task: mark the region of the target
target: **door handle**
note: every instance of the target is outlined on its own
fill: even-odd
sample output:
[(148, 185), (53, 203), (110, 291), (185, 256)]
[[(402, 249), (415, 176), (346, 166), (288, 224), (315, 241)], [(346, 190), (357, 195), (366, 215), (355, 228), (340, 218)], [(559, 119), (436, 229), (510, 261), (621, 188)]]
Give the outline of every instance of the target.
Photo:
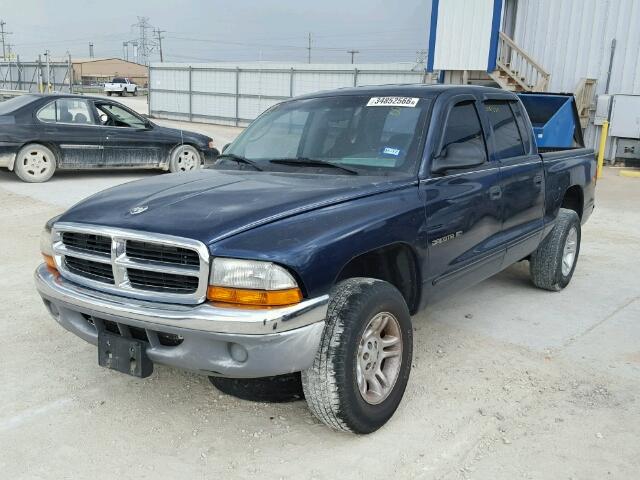
[(501, 198), (502, 194), (502, 190), (500, 186), (492, 186), (489, 190), (489, 195), (491, 200), (498, 200)]
[(535, 186), (541, 186), (543, 182), (543, 176), (541, 175), (536, 175), (533, 180)]

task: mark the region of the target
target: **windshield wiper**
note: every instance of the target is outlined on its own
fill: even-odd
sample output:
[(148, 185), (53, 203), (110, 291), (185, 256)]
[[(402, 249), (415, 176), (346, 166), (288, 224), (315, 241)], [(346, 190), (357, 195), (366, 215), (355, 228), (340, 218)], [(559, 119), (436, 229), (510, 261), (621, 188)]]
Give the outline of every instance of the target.
[(263, 171), (263, 169), (255, 162), (244, 157), (235, 154), (229, 153), (223, 153), (216, 158), (218, 159), (225, 158), (244, 164), (248, 165), (259, 171)]
[(271, 163), (288, 165), (295, 166), (325, 167), (339, 169), (351, 175), (358, 175), (358, 172), (352, 169), (330, 162), (322, 160), (316, 159), (312, 159), (305, 157), (298, 157), (294, 158), (288, 158), (276, 159), (270, 160)]

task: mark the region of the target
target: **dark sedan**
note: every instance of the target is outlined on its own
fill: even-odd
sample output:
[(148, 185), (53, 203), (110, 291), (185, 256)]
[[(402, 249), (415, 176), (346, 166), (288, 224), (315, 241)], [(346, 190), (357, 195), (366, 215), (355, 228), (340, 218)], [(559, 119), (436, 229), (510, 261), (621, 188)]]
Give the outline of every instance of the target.
[(219, 153), (208, 136), (186, 131), (159, 126), (121, 104), (110, 99), (73, 95), (48, 95), (30, 94), (17, 97), (0, 103), (0, 166), (14, 171), (19, 178), (27, 182), (43, 182), (49, 180), (57, 169), (128, 168), (155, 168), (175, 172), (192, 170), (214, 161)]

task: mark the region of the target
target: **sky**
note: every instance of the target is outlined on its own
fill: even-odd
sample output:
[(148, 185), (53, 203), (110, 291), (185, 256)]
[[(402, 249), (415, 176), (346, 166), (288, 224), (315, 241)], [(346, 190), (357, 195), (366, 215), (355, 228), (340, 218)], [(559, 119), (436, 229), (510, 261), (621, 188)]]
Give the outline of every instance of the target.
[[(141, 15), (148, 18), (153, 27), (164, 31), (162, 41), (164, 61), (185, 62), (226, 61), (271, 61), (308, 62), (308, 33), (312, 35), (311, 62), (351, 62), (351, 56), (346, 50), (360, 50), (355, 56), (356, 63), (416, 61), (416, 52), (427, 48), (431, 0), (328, 0), (311, 2), (307, 0), (238, 0), (232, 1), (154, 0), (0, 0), (0, 20), (6, 21), (7, 41), (23, 61), (31, 61), (48, 49), (52, 58), (62, 58), (69, 52), (74, 57), (89, 57), (89, 42), (94, 43), (94, 56), (99, 57), (123, 57), (123, 41), (136, 39), (140, 34), (133, 26)], [(151, 61), (159, 61), (157, 47), (151, 56)]]

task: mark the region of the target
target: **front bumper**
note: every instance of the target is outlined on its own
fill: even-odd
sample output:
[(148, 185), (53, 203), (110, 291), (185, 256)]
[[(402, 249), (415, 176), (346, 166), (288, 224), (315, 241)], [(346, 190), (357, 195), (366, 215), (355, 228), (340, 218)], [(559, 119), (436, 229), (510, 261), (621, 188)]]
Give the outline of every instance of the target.
[[(130, 336), (132, 331), (142, 334), (147, 342), (146, 353), (152, 361), (203, 374), (241, 378), (253, 378), (291, 373), (309, 368), (317, 351), (324, 326), (328, 300), (328, 295), (304, 301), (294, 306), (275, 309), (259, 309), (253, 310), (217, 307), (205, 303), (193, 306), (168, 304), (137, 300), (105, 293), (77, 285), (50, 271), (43, 263), (34, 274), (36, 286), (51, 315), (63, 327), (94, 345), (98, 343), (98, 332), (110, 327), (124, 336)], [(178, 345), (164, 345), (161, 339), (167, 336), (181, 339)]]

